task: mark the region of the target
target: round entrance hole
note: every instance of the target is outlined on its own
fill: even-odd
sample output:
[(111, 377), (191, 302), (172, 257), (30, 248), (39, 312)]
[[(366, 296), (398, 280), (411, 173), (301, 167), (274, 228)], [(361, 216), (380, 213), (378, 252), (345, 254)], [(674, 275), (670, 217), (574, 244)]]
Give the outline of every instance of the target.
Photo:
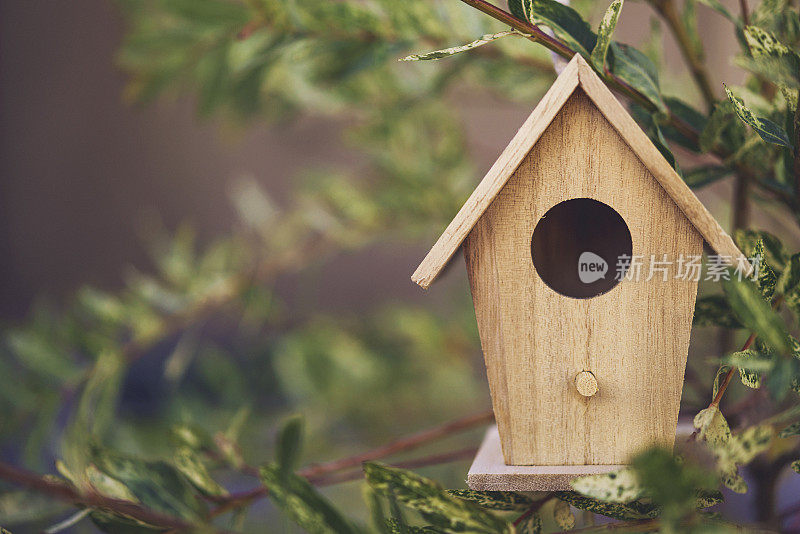
[[(549, 287), (560, 294), (574, 298), (590, 298), (607, 292), (617, 285), (627, 269), (632, 252), (632, 239), (627, 224), (616, 211), (604, 203), (588, 198), (578, 198), (559, 203), (546, 212), (536, 225), (531, 241), (531, 253), (536, 272)], [(618, 270), (618, 264), (627, 265), (621, 275)], [(629, 261), (618, 261), (626, 256)]]

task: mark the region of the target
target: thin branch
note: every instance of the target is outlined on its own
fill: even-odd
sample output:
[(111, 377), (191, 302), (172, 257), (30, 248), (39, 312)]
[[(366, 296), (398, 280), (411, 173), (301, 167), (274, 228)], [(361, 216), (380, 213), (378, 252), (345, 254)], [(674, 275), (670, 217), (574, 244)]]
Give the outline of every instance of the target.
[[(575, 52), (557, 39), (546, 34), (537, 26), (521, 20), (508, 12), (483, 0), (459, 0), (475, 8), (525, 34), (528, 39), (542, 45), (566, 59), (571, 59)], [(717, 145), (709, 152), (725, 164), (731, 166), (740, 175), (745, 177), (752, 183), (756, 183), (763, 189), (785, 204), (792, 210), (800, 203), (795, 201), (794, 195), (780, 188), (758, 179), (759, 176), (763, 176), (763, 172), (758, 173), (740, 162), (731, 162), (726, 160), (733, 154), (725, 146)], [(598, 73), (610, 86), (652, 112), (657, 111), (654, 105), (644, 95), (609, 71)], [(700, 133), (688, 123), (668, 110), (666, 122), (694, 143), (698, 143)]]
[(748, 4), (747, 5), (747, 0), (739, 0), (741, 14), (744, 25), (747, 26), (750, 24)]
[(94, 492), (83, 493), (65, 483), (50, 479), (29, 471), (5, 463), (0, 461), (0, 478), (15, 485), (44, 494), (57, 499), (88, 507), (103, 509), (118, 514), (130, 517), (151, 525), (167, 528), (186, 530), (195, 529), (199, 526), (187, 521), (150, 510), (129, 501), (109, 498)]
[(708, 111), (712, 110), (716, 98), (711, 86), (701, 50), (698, 50), (687, 28), (679, 14), (674, 0), (653, 0), (651, 3), (654, 8), (666, 22), (678, 44), (685, 61), (688, 65), (692, 76), (700, 90)]
[[(708, 407), (718, 407), (725, 392), (734, 375), (738, 371), (737, 367), (732, 366), (725, 376), (722, 383), (720, 384), (718, 392)], [(740, 352), (749, 349), (757, 337), (756, 333), (752, 333), (750, 335), (740, 350)]]
[(322, 474), (340, 470), (350, 467), (356, 467), (365, 462), (374, 460), (415, 449), (427, 443), (473, 427), (490, 423), (495, 419), (492, 411), (488, 410), (452, 421), (436, 427), (397, 440), (388, 444), (369, 451), (338, 460), (321, 464), (312, 465), (302, 470), (300, 474), (309, 478)]
[[(20, 468), (0, 462), (0, 478), (14, 484), (58, 499), (92, 508), (100, 508), (176, 532), (195, 529), (199, 526), (186, 521), (149, 510), (129, 501), (108, 498), (93, 492), (82, 493), (73, 487), (57, 480), (52, 480)], [(417, 448), (427, 443), (479, 425), (490, 423), (493, 419), (493, 412), (489, 410), (458, 419), (395, 441), (387, 445), (362, 453), (331, 462), (310, 466), (297, 473), (316, 485), (328, 485), (362, 477), (361, 471), (345, 473), (337, 477), (326, 476), (350, 468), (360, 467), (363, 462), (378, 459)], [(231, 510), (242, 507), (267, 494), (266, 488), (260, 487), (249, 491), (232, 495), (216, 501), (223, 503), (208, 514), (209, 520)], [(444, 463), (472, 457), (476, 451), (473, 447), (429, 456), (395, 464), (397, 467), (412, 468)]]
[[(324, 484), (326, 475), (350, 468), (360, 467), (364, 462), (381, 459), (385, 457), (415, 449), (430, 442), (479, 425), (490, 423), (494, 417), (493, 412), (490, 410), (458, 419), (401, 439), (369, 451), (327, 463), (312, 465), (298, 471), (298, 475), (305, 477), (312, 483), (319, 484)], [(226, 501), (209, 513), (209, 518), (216, 517), (234, 509), (247, 505), (254, 500), (261, 498), (267, 494), (267, 488), (261, 487), (241, 493), (228, 496)], [(452, 453), (447, 453), (397, 465), (414, 466), (429, 465), (462, 458), (468, 453), (463, 450)], [(342, 481), (351, 480), (343, 476)]]

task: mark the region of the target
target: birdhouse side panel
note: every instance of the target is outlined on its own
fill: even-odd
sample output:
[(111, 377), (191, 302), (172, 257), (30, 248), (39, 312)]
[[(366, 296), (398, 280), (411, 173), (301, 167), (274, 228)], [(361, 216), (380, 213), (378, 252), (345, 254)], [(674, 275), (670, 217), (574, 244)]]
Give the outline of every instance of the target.
[[(572, 465), (625, 463), (636, 452), (653, 444), (673, 446), (697, 286), (697, 281), (671, 278), (647, 280), (651, 258), (673, 260), (702, 254), (702, 237), (587, 96), (578, 88), (472, 230), (465, 243), (465, 256), (492, 396), (506, 462), (513, 465)], [(537, 224), (552, 207), (573, 199), (593, 199), (617, 213), (629, 230), (632, 255), (642, 259), (640, 279), (624, 280), (604, 294), (588, 298), (571, 298), (545, 284), (533, 262), (531, 240)], [(556, 227), (547, 251), (572, 246), (577, 229)], [(596, 393), (586, 398), (576, 388), (575, 377), (587, 370), (596, 381)], [(598, 219), (591, 229), (600, 239), (617, 231)], [(577, 264), (548, 266), (557, 274), (560, 269), (579, 269)], [(615, 276), (616, 265), (611, 264), (607, 275)], [(546, 268), (547, 253), (538, 258)]]

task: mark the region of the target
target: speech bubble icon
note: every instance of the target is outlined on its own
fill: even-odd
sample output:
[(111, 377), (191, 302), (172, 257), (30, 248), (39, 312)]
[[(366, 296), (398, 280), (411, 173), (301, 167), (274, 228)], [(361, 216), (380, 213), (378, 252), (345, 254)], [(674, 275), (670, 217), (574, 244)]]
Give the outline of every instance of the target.
[(580, 254), (578, 262), (578, 274), (580, 281), (586, 284), (590, 284), (605, 277), (608, 271), (608, 264), (602, 257), (592, 252), (587, 251)]

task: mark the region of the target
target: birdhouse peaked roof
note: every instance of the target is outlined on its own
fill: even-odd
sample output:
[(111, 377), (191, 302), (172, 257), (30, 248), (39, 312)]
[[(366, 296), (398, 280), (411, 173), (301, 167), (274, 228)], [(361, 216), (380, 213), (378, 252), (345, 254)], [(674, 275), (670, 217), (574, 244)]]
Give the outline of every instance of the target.
[(412, 275), (412, 280), (426, 290), (450, 261), (474, 226), (525, 158), (575, 90), (580, 87), (624, 140), (713, 250), (721, 256), (729, 256), (734, 263), (744, 257), (731, 238), (708, 211), (589, 65), (580, 55), (576, 54), (550, 88), (476, 188)]

